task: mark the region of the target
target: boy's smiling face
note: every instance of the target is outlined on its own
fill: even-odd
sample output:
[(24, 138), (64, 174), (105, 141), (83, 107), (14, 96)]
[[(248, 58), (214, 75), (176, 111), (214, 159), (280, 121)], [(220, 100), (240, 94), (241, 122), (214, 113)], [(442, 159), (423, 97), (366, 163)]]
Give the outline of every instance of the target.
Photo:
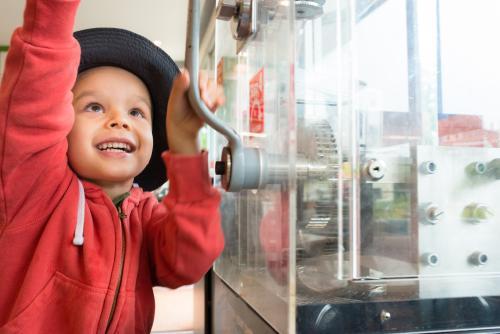
[(153, 145), (151, 100), (146, 86), (140, 79), (130, 72), (117, 67), (103, 66), (88, 70), (80, 74), (73, 89), (73, 105), (75, 112), (75, 121), (72, 129), (68, 137), (68, 153), (69, 163), (79, 176), (105, 188), (123, 188), (123, 192), (129, 190), (135, 177), (145, 168), (151, 157)]

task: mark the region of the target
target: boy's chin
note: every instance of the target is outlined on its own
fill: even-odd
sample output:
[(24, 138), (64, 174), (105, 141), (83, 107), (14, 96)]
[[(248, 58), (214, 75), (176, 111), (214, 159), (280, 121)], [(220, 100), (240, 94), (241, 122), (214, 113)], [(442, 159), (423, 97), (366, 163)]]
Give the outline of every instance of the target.
[(100, 185), (111, 185), (114, 183), (121, 185), (129, 183), (132, 185), (133, 181), (138, 174), (131, 172), (116, 172), (110, 171), (112, 172), (100, 173), (85, 173), (81, 174), (77, 172), (78, 175), (82, 178), (90, 181), (93, 183)]

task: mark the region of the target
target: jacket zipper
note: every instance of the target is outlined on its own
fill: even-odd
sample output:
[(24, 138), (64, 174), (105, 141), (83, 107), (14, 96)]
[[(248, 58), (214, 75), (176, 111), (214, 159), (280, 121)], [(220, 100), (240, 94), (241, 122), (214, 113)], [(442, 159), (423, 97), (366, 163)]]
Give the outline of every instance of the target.
[(108, 320), (106, 328), (106, 334), (108, 331), (114, 315), (117, 301), (121, 285), (123, 274), (124, 260), (126, 248), (126, 244), (125, 233), (123, 225), (123, 220), (127, 217), (122, 210), (121, 205), (118, 206), (118, 211), (120, 222), (120, 226), (122, 242), (121, 255), (119, 269), (119, 275), (114, 295), (111, 311)]

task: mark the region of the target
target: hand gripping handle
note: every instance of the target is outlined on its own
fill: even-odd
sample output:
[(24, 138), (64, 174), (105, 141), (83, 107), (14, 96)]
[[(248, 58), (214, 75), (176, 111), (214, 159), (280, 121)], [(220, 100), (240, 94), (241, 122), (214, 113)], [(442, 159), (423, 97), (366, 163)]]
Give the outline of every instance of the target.
[(197, 115), (215, 130), (223, 135), (228, 141), (228, 146), (223, 149), (221, 160), (217, 162), (218, 168), (217, 167), (218, 174), (222, 174), (222, 185), (226, 190), (235, 192), (246, 189), (255, 189), (265, 185), (266, 181), (267, 160), (265, 152), (257, 148), (245, 148), (239, 134), (232, 128), (216, 117), (206, 106), (200, 97), (198, 81), (199, 75), (199, 50), (200, 28), (200, 0), (190, 0), (189, 5), (186, 44), (185, 63), (190, 75), (190, 86), (188, 94), (189, 101)]

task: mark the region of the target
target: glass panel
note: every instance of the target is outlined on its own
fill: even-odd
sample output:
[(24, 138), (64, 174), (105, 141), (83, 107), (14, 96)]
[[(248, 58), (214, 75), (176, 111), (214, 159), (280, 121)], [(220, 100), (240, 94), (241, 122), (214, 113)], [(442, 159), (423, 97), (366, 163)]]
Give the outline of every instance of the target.
[[(359, 125), (362, 175), (360, 194), (361, 203), (360, 236), (360, 262), (359, 273), (352, 278), (419, 277), (441, 275), (449, 276), (485, 273), (496, 273), (500, 272), (499, 250), (494, 247), (494, 240), (500, 228), (493, 209), (499, 190), (493, 171), (495, 158), (500, 152), (492, 148), (497, 146), (499, 116), (494, 113), (495, 103), (484, 96), (499, 79), (498, 65), (492, 60), (497, 52), (488, 41), (484, 20), (492, 24), (484, 10), (499, 13), (500, 6), (490, 1), (482, 1), (483, 10), (470, 11), (470, 1), (386, 1), (373, 12), (356, 22), (357, 59), (354, 68), (362, 85), (355, 90), (356, 106), (360, 115)], [(384, 176), (379, 180), (369, 172), (373, 162), (385, 165)], [(472, 24), (466, 29), (460, 24), (466, 19)], [(470, 66), (473, 58), (483, 65)], [(459, 52), (458, 40), (464, 50)], [(483, 264), (478, 257), (488, 261)], [(462, 78), (458, 84), (458, 72)]]
[[(240, 52), (236, 54), (236, 43), (232, 38), (231, 23), (219, 21), (216, 27), (216, 52), (218, 81), (223, 85), (227, 101), (225, 107), (218, 111), (219, 116), (238, 130), (246, 146), (262, 148), (270, 155), (278, 156), (286, 165), (294, 165), (294, 146), (289, 146), (294, 140), (294, 108), (289, 106), (293, 91), (290, 85), (293, 65), (291, 27), (289, 2), (258, 1), (258, 30), (256, 35), (246, 43)], [(216, 274), (221, 278), (268, 322), (279, 332), (293, 331), (295, 324), (294, 308), (289, 306), (292, 286), (289, 273), (295, 271), (294, 261), (290, 261), (289, 247), (294, 241), (289, 238), (290, 230), (295, 227), (289, 225), (291, 212), (295, 216), (295, 203), (289, 201), (293, 196), (293, 178), (287, 177), (282, 184), (270, 185), (257, 191), (245, 191), (238, 194), (224, 193), (222, 207), (226, 246), (223, 254), (214, 267)], [(218, 135), (213, 152), (220, 152), (226, 141)]]
[[(499, 147), (498, 137), (499, 121), (498, 111), (500, 107), (500, 101), (495, 98), (495, 88), (500, 82), (500, 66), (496, 63), (500, 54), (500, 50), (492, 41), (495, 37), (495, 32), (500, 26), (496, 17), (500, 12), (500, 2), (492, 0), (481, 0), (473, 3), (475, 9), (471, 10), (471, 2), (462, 0), (456, 1), (443, 1), (439, 2), (440, 22), (440, 38), (439, 42), (441, 79), (440, 91), (441, 101), (439, 112), (439, 133), (440, 145), (449, 146)], [(472, 30), (459, 23), (465, 20), (474, 28)]]
[[(491, 44), (497, 23), (494, 17), (499, 14), (500, 4), (484, 0), (471, 6), (471, 1), (364, 0), (350, 1), (324, 1), (321, 14), (297, 15), (296, 33), (297, 163), (297, 326), (304, 331), (317, 330), (362, 333), (386, 331), (398, 332), (499, 326), (499, 300), (499, 296), (500, 250), (496, 247), (500, 233), (500, 220), (495, 206), (500, 190), (497, 182), (499, 117), (495, 99), (488, 98), (499, 82), (498, 48)], [(301, 178), (300, 160), (304, 156), (309, 159), (307, 165), (321, 165), (321, 173)], [(306, 5), (296, 1), (297, 14)]]
[[(279, 332), (324, 333), (434, 332), (449, 330), (500, 328), (500, 250), (497, 246), (500, 234), (500, 213), (495, 199), (500, 198), (500, 150), (498, 146), (500, 116), (493, 90), (500, 84), (499, 49), (494, 42), (499, 27), (500, 5), (497, 0), (362, 0), (263, 1), (259, 2), (259, 31), (238, 56), (227, 32), (218, 37), (219, 66), (228, 98), (227, 108), (219, 113), (244, 134), (246, 144), (260, 147), (283, 158), (289, 169), (289, 181), (260, 190), (224, 195), (223, 214), (227, 245), (224, 255), (216, 265), (216, 273), (238, 293), (240, 297)], [(262, 119), (255, 104), (262, 72), (264, 111)], [(289, 11), (295, 12), (295, 20), (290, 21)]]
[[(306, 2), (296, 3), (297, 20), (295, 25), (296, 37), (296, 64), (295, 68), (297, 124), (297, 250), (297, 303), (309, 303), (314, 296), (344, 284), (337, 279), (347, 278), (351, 274), (349, 265), (350, 251), (348, 223), (349, 209), (348, 195), (351, 191), (350, 184), (342, 182), (342, 166), (349, 167), (350, 155), (344, 156), (343, 144), (348, 144), (349, 131), (345, 131), (343, 139), (339, 137), (341, 120), (340, 107), (344, 97), (337, 92), (349, 85), (339, 80), (346, 54), (341, 48), (346, 36), (337, 35), (337, 23), (341, 14), (335, 1), (330, 1), (322, 5), (317, 11)], [(350, 119), (346, 119), (343, 125), (347, 125)]]

